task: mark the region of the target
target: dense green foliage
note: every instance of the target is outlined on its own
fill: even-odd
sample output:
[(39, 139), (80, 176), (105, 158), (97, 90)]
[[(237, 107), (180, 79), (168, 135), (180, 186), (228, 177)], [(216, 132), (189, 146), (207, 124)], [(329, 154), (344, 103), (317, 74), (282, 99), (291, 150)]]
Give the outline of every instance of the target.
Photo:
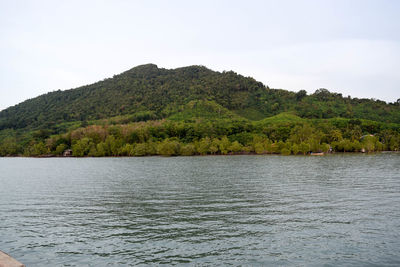
[(72, 90), (52, 92), (24, 102), (0, 112), (0, 156), (15, 155), (39, 156), (44, 155), (60, 155), (67, 149), (72, 149), (74, 156), (133, 156), (156, 155), (195, 155), (241, 153), (259, 153), (304, 154), (321, 151), (360, 151), (399, 150), (400, 136), (400, 101), (388, 104), (378, 100), (349, 98), (322, 88), (309, 96), (304, 90), (296, 93), (278, 89), (271, 89), (249, 77), (244, 77), (233, 72), (215, 72), (201, 66), (194, 66), (169, 70), (150, 64), (140, 66), (108, 79)]
[(306, 118), (331, 118), (338, 117), (367, 119), (379, 121), (400, 123), (400, 110), (399, 103), (386, 104), (382, 101), (376, 100), (343, 98), (341, 94), (331, 93), (325, 89), (320, 89), (308, 96), (304, 90), (297, 93), (281, 90), (270, 89), (262, 84), (249, 77), (244, 77), (231, 71), (222, 73), (213, 71), (201, 66), (193, 66), (169, 70), (159, 68), (155, 65), (149, 64), (136, 67), (126, 72), (93, 84), (70, 90), (52, 92), (29, 100), (0, 112), (0, 130), (9, 128), (18, 129), (27, 127), (31, 129), (51, 129), (55, 131), (65, 130), (57, 128), (59, 124), (67, 122), (96, 120), (121, 115), (131, 114), (132, 121), (166, 118), (181, 111), (187, 104), (194, 100), (201, 100), (212, 101), (216, 104), (247, 119), (257, 120), (272, 116), (287, 111), (293, 111), (296, 115)]
[[(341, 152), (369, 152), (387, 150), (400, 151), (400, 125), (364, 120), (340, 119), (315, 120), (305, 119), (289, 114), (281, 114), (262, 121), (236, 120), (229, 119), (211, 120), (199, 120), (192, 122), (165, 120), (119, 124), (90, 125), (72, 130), (66, 133), (48, 136), (40, 131), (32, 132), (31, 136), (19, 141), (15, 131), (8, 131), (0, 146), (0, 155), (24, 155), (28, 156), (51, 155), (61, 155), (67, 149), (71, 148), (74, 156), (134, 156), (157, 155), (171, 156), (178, 155), (205, 155), (246, 153), (267, 154), (307, 154), (311, 152), (327, 152), (331, 150)], [(371, 130), (376, 134), (369, 134)]]

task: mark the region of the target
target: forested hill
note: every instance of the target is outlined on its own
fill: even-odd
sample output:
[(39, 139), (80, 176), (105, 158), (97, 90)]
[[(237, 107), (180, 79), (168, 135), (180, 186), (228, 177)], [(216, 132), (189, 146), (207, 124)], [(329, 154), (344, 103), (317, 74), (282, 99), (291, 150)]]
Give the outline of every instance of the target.
[[(385, 101), (344, 97), (338, 93), (332, 93), (325, 89), (320, 89), (308, 96), (304, 90), (297, 93), (279, 89), (272, 89), (249, 77), (245, 77), (232, 71), (224, 72), (216, 72), (202, 66), (192, 66), (174, 69), (168, 69), (158, 68), (154, 63), (136, 67), (113, 77), (88, 85), (65, 91), (54, 91), (26, 101), (0, 112), (0, 130), (9, 129), (51, 129), (55, 130), (55, 126), (66, 122), (81, 121), (90, 121), (122, 115), (131, 115), (132, 121), (139, 120), (160, 119), (176, 116), (197, 103), (207, 103), (217, 110), (223, 110), (231, 116), (236, 116), (251, 120), (260, 120), (280, 113), (289, 111), (302, 118), (332, 118), (337, 117), (373, 120), (383, 122), (400, 123), (400, 108), (399, 101), (387, 104)], [(217, 111), (215, 117), (220, 115)]]

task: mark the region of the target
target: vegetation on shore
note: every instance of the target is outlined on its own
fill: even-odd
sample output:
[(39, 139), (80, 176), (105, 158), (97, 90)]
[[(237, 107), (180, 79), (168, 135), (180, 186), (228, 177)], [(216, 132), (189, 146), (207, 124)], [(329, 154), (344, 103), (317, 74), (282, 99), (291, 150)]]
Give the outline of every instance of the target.
[(400, 126), (396, 124), (378, 123), (374, 121), (345, 119), (314, 120), (302, 119), (292, 114), (281, 114), (261, 121), (232, 120), (228, 119), (210, 120), (199, 120), (192, 122), (162, 120), (121, 124), (106, 123), (102, 125), (96, 124), (78, 128), (61, 134), (51, 135), (42, 130), (33, 132), (31, 137), (25, 139), (26, 144), (19, 143), (15, 137), (10, 136), (4, 139), (0, 147), (0, 156), (11, 155), (39, 156), (44, 155), (62, 155), (65, 150), (72, 149), (73, 156), (134, 156), (157, 155), (171, 156), (180, 155), (204, 155), (246, 153), (270, 154), (307, 154), (311, 152), (326, 152), (330, 150), (344, 152), (359, 152), (363, 150), (367, 152), (387, 150), (400, 151)]
[(310, 96), (303, 90), (297, 93), (269, 88), (251, 78), (241, 76), (233, 72), (214, 72), (200, 65), (172, 70), (160, 69), (153, 64), (140, 66), (121, 74), (94, 84), (67, 91), (57, 91), (29, 100), (0, 112), (0, 156), (23, 155), (27, 156), (62, 155), (65, 150), (72, 149), (73, 156), (91, 156), (204, 155), (240, 153), (306, 154), (312, 152), (340, 151), (344, 152), (400, 150), (400, 101), (389, 103), (372, 99), (357, 99), (320, 89)]

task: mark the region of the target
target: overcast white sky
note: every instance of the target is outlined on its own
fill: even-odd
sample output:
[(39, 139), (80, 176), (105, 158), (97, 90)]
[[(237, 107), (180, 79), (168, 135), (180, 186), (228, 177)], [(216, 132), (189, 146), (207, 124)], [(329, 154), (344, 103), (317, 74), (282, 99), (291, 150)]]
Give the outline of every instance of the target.
[(282, 88), (296, 91), (303, 89), (312, 92), (321, 87), (355, 97), (376, 98), (391, 102), (396, 101), (400, 96), (400, 1), (336, 0), (250, 1), (215, 0), (207, 1), (127, 1), (83, 1), (40, 1), (0, 0), (0, 110), (25, 100), (53, 90), (73, 88), (98, 81), (141, 64), (154, 63), (160, 67), (171, 68), (193, 65), (204, 65), (214, 70), (233, 70), (246, 76), (251, 76), (273, 88)]

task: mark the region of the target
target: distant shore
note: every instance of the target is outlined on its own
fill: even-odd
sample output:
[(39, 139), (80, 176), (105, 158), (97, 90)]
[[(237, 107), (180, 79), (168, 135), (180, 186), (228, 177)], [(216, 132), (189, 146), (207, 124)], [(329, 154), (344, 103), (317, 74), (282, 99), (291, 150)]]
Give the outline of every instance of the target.
[(264, 156), (268, 155), (273, 156), (301, 156), (305, 157), (312, 156), (318, 156), (341, 155), (350, 155), (361, 154), (369, 155), (387, 153), (400, 153), (400, 151), (375, 151), (373, 152), (342, 152), (318, 153), (296, 154), (297, 155), (291, 154), (287, 155), (278, 153), (266, 153), (244, 152), (235, 153), (219, 154), (195, 155), (172, 155), (168, 156), (164, 155), (155, 155), (133, 156), (71, 156), (49, 155), (35, 156), (13, 155), (0, 157), (1, 158), (132, 158), (155, 157), (161, 157), (165, 158), (174, 157), (196, 157), (219, 156), (239, 156), (243, 155)]

